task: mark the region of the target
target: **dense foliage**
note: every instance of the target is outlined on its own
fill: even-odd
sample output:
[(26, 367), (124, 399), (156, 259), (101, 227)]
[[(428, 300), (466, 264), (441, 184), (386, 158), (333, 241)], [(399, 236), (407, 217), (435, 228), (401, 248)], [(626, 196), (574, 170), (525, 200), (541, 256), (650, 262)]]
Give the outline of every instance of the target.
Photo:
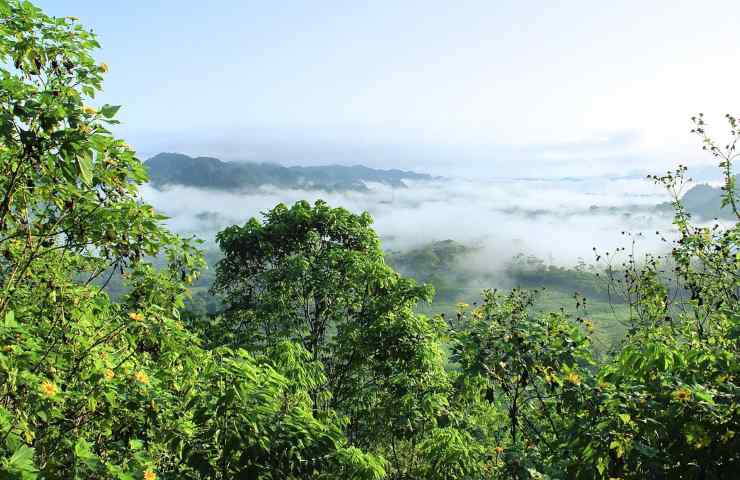
[(239, 345), (254, 351), (270, 350), (275, 343), (290, 340), (302, 345), (314, 361), (323, 366), (326, 381), (315, 394), (317, 400), (325, 398), (328, 405), (346, 416), (349, 437), (360, 445), (371, 446), (381, 438), (383, 443), (415, 435), (427, 428), (443, 405), (447, 381), (444, 373), (439, 324), (413, 311), (417, 302), (430, 300), (432, 290), (400, 276), (385, 263), (377, 236), (370, 226), (369, 214), (355, 215), (341, 208), (331, 208), (319, 200), (314, 206), (301, 201), (290, 207), (279, 205), (265, 215), (264, 224), (253, 218), (243, 226), (229, 227), (216, 236), (225, 257), (218, 263), (214, 290), (223, 296), (225, 309), (220, 319), (225, 328), (210, 328), (213, 341)]
[[(703, 116), (695, 118), (695, 130), (726, 176), (721, 207), (735, 215), (732, 223), (696, 226), (681, 201), (685, 167), (655, 179), (673, 194), (677, 238), (669, 255), (638, 258), (619, 251), (600, 272), (623, 295), (627, 334), (607, 351), (595, 355), (593, 322), (588, 315), (538, 309), (539, 293), (527, 290), (484, 291), (480, 302), (432, 318), (418, 313), (420, 304), (431, 300), (433, 290), (397, 273), (387, 262), (368, 214), (357, 214), (319, 202), (280, 206), (217, 235), (222, 254), (217, 265), (210, 314), (185, 305), (205, 263), (195, 241), (174, 236), (161, 225), (164, 218), (141, 200), (137, 191), (148, 175), (132, 149), (110, 132), (118, 106), (90, 106), (108, 68), (92, 59), (97, 40), (73, 18), (51, 18), (26, 1), (0, 0), (0, 413), (0, 478), (233, 479), (562, 479), (733, 479), (740, 470), (738, 392), (740, 217), (732, 166), (740, 133), (738, 118), (727, 116), (732, 135), (727, 146), (716, 145), (706, 134)], [(575, 276), (522, 257), (510, 268), (563, 288), (589, 291), (597, 272), (579, 267)], [(405, 258), (411, 264), (442, 264), (461, 247), (445, 242)], [(105, 287), (115, 271), (123, 283), (111, 297)]]
[[(86, 105), (100, 87), (107, 65), (95, 63), (88, 51), (98, 46), (94, 36), (71, 18), (50, 18), (28, 2), (0, 2), (0, 117), (0, 180), (2, 195), (0, 206), (0, 280), (0, 474), (5, 478), (235, 478), (375, 478), (383, 475), (381, 461), (349, 446), (332, 411), (315, 412), (308, 393), (318, 374), (301, 349), (292, 345), (278, 345), (270, 358), (227, 348), (206, 350), (180, 319), (187, 281), (202, 263), (190, 244), (160, 227), (161, 217), (139, 199), (136, 188), (146, 179), (144, 168), (130, 148), (107, 130), (118, 107)], [(128, 293), (115, 303), (92, 280), (113, 269), (123, 270), (129, 283)], [(159, 254), (168, 259), (166, 268), (156, 269), (144, 259)]]

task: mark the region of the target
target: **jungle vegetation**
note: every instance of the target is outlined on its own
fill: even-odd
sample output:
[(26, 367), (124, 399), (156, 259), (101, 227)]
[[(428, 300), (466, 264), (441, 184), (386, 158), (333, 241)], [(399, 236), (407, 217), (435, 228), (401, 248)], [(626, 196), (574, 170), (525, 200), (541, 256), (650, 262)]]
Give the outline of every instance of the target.
[[(537, 479), (733, 479), (740, 470), (738, 427), (739, 213), (732, 167), (740, 132), (737, 117), (728, 116), (729, 141), (718, 144), (706, 135), (704, 116), (694, 117), (695, 132), (726, 175), (721, 206), (734, 212), (734, 223), (696, 226), (677, 195), (685, 179), (685, 167), (652, 179), (672, 192), (677, 235), (669, 254), (638, 258), (616, 251), (602, 274), (623, 294), (626, 316), (624, 337), (596, 356), (591, 318), (562, 308), (537, 309), (540, 294), (527, 289), (485, 290), (475, 305), (460, 303), (453, 315), (425, 315), (417, 306), (432, 299), (434, 288), (398, 273), (388, 263), (370, 217), (321, 202), (284, 205), (218, 233), (219, 256), (211, 291), (220, 301), (211, 315), (185, 307), (205, 262), (196, 239), (182, 238), (163, 228), (164, 217), (140, 199), (139, 190), (148, 172), (131, 147), (111, 133), (118, 107), (94, 104), (108, 66), (92, 58), (99, 42), (74, 17), (52, 18), (25, 0), (0, 0), (0, 423), (0, 478), (15, 479)], [(115, 271), (126, 287), (114, 297), (104, 288)]]

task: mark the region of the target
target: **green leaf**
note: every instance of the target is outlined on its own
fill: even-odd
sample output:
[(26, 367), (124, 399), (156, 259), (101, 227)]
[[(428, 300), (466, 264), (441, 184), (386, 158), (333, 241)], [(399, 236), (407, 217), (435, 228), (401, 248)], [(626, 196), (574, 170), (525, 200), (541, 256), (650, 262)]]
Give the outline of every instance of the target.
[(100, 108), (99, 113), (103, 116), (108, 119), (114, 117), (121, 107), (120, 105), (111, 105), (105, 104), (107, 105), (104, 105)]
[(86, 185), (91, 186), (92, 184), (92, 153), (88, 150), (82, 154), (77, 156), (77, 161), (78, 173)]
[(91, 459), (95, 457), (91, 450), (91, 444), (83, 438), (79, 438), (74, 447), (75, 451), (75, 455), (82, 460)]
[(700, 400), (708, 403), (714, 405), (714, 401), (713, 396), (711, 393), (706, 391), (702, 389), (695, 389), (693, 392), (696, 398)]
[(11, 328), (16, 327), (19, 325), (18, 324), (15, 320), (15, 318), (14, 311), (11, 310), (5, 313), (4, 324), (5, 328)]
[(24, 478), (36, 478), (35, 472), (37, 472), (33, 459), (35, 453), (34, 449), (24, 445), (14, 452), (14, 454), (7, 460), (3, 462), (3, 469), (11, 473), (24, 474)]
[(601, 475), (604, 475), (605, 470), (606, 472), (608, 462), (607, 458), (603, 457), (600, 457), (597, 461), (597, 469)]

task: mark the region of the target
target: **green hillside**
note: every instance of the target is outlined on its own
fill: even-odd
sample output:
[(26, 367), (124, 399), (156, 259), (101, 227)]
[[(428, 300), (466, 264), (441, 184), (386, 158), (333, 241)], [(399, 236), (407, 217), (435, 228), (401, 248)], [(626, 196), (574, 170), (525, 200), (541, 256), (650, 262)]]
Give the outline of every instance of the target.
[[(699, 184), (690, 188), (682, 197), (682, 204), (691, 215), (703, 220), (709, 220), (717, 218), (724, 220), (738, 220), (730, 206), (721, 207), (722, 199), (725, 194), (724, 190), (720, 187), (715, 187), (708, 184)], [(671, 210), (670, 204), (665, 204), (660, 207), (666, 210)], [(735, 176), (734, 180), (736, 183), (739, 177)]]
[(208, 189), (234, 191), (248, 191), (266, 185), (284, 188), (315, 189), (329, 191), (366, 190), (365, 182), (376, 182), (396, 188), (405, 188), (404, 180), (432, 180), (432, 176), (407, 171), (395, 170), (379, 170), (359, 165), (351, 166), (332, 165), (326, 166), (299, 166), (287, 167), (270, 163), (226, 162), (210, 157), (192, 157), (177, 153), (161, 153), (145, 161), (151, 184), (157, 188), (178, 185)]

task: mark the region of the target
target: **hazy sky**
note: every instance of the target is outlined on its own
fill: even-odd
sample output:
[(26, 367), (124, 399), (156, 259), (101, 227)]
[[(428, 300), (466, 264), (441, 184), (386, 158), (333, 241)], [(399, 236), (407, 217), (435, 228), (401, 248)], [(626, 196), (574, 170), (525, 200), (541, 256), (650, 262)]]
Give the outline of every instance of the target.
[(122, 134), (146, 156), (161, 150), (179, 150), (192, 154), (211, 154), (225, 158), (279, 161), (283, 163), (365, 163), (382, 166), (398, 165), (441, 172), (451, 164), (463, 171), (482, 169), (501, 175), (547, 175), (655, 170), (679, 162), (711, 162), (696, 154), (698, 141), (688, 135), (690, 115), (703, 110), (721, 128), (722, 113), (738, 113), (740, 6), (732, 1), (469, 1), (358, 1), (130, 0), (117, 2), (94, 0), (36, 0), (51, 15), (75, 15), (99, 34), (103, 48), (98, 57), (110, 65), (102, 101), (124, 105)]

